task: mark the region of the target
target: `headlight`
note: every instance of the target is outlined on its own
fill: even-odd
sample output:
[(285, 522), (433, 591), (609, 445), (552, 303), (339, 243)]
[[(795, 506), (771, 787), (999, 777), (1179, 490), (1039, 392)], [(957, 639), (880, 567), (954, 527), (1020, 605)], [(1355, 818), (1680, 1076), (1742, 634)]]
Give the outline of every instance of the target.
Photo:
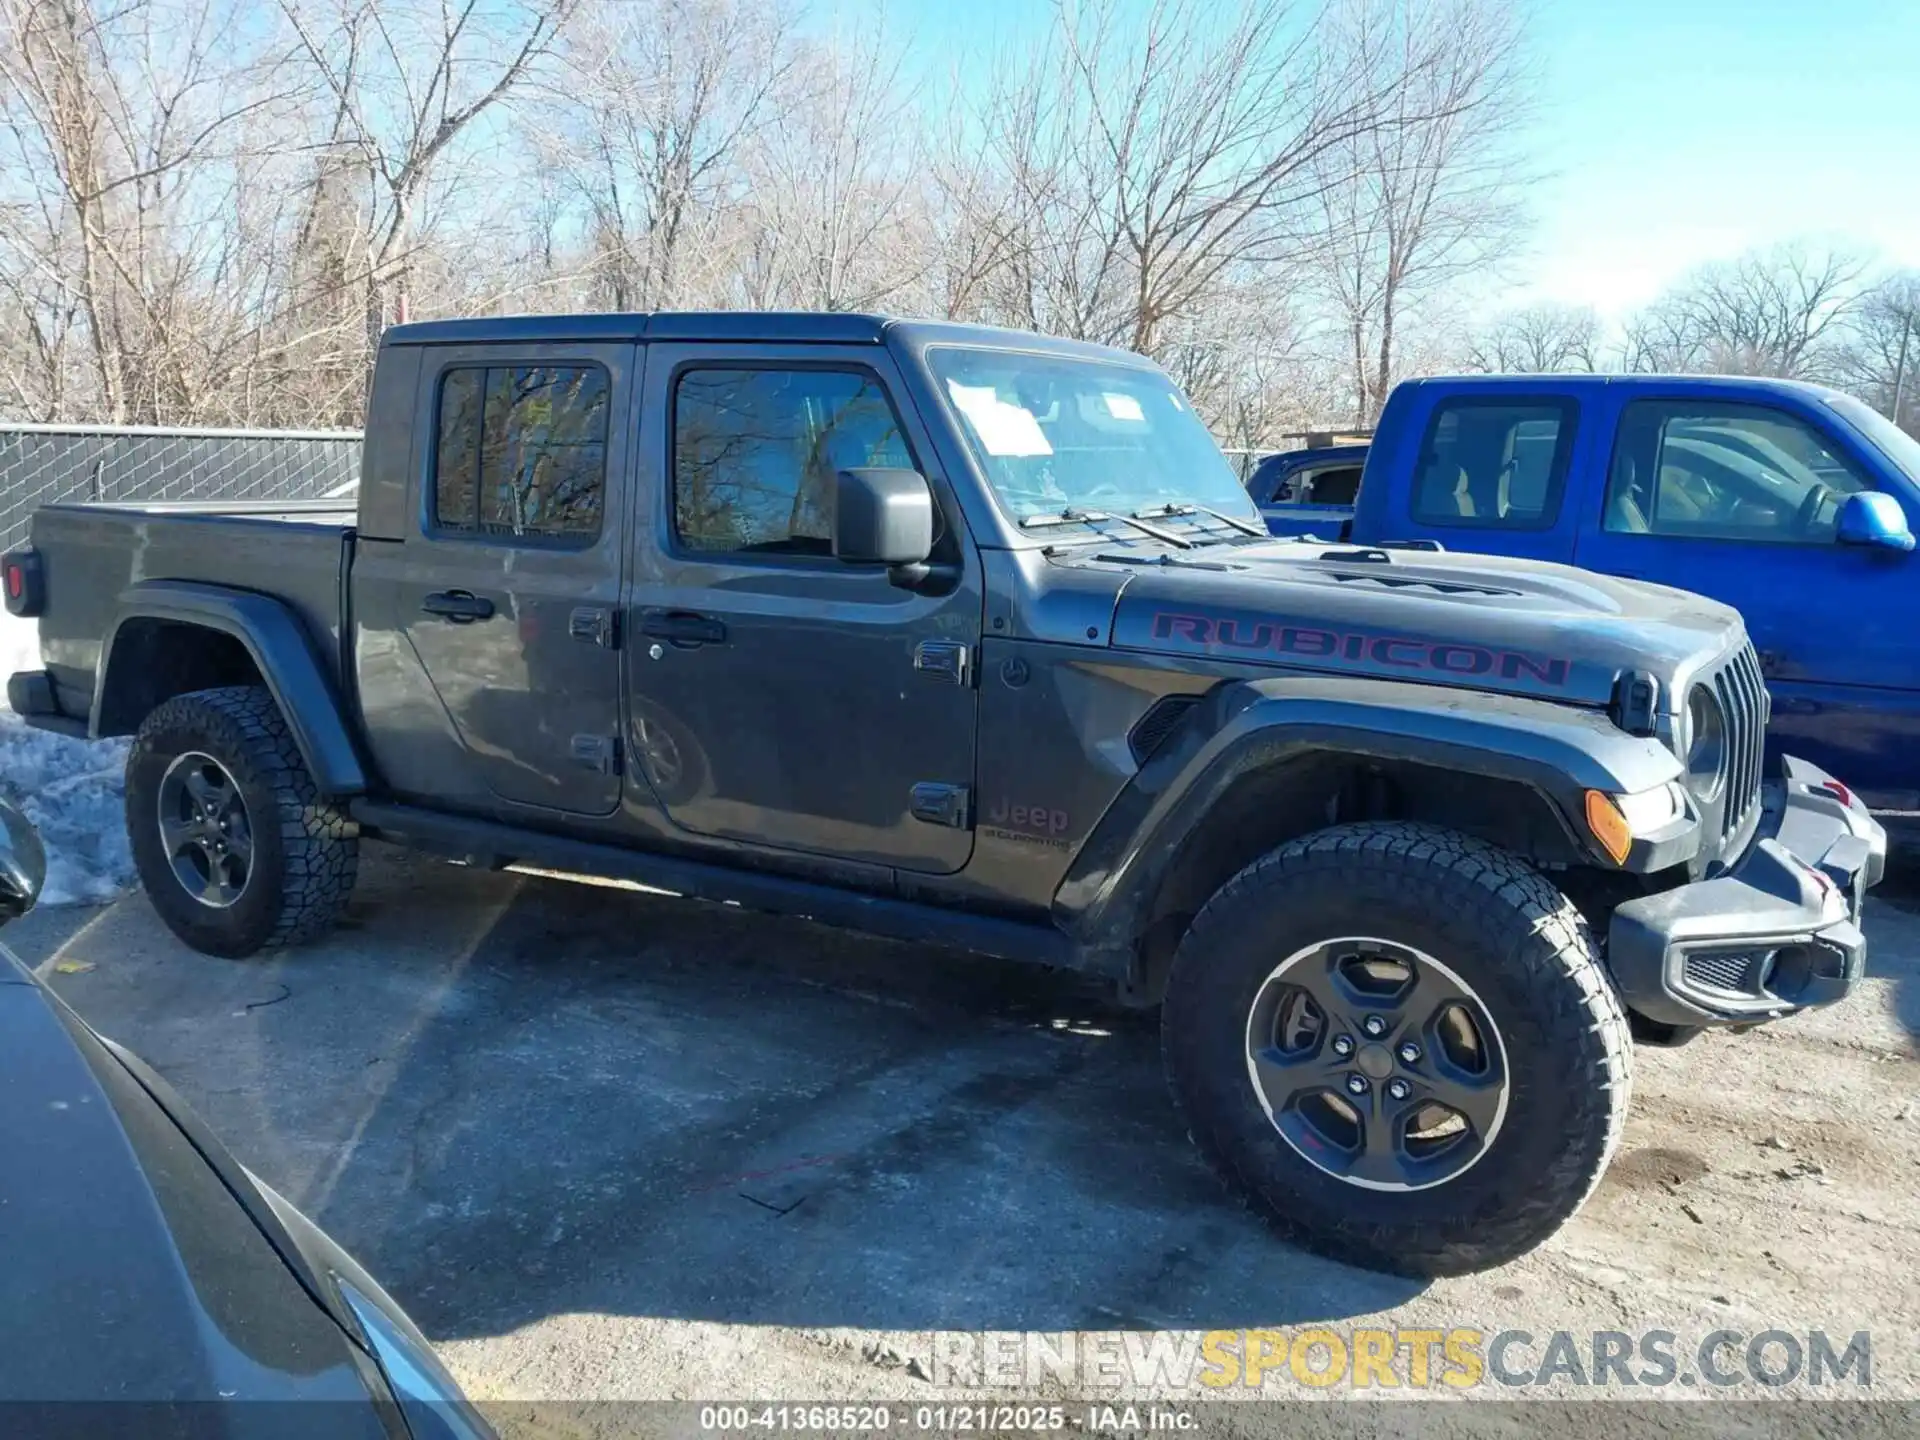
[(1610, 797), (1635, 836), (1646, 835), (1659, 830), (1683, 813), (1683, 800), (1675, 785), (1668, 784), (1647, 791)]
[(1706, 685), (1695, 685), (1688, 697), (1684, 760), (1686, 765), (1688, 790), (1703, 804), (1711, 804), (1718, 796), (1725, 776), (1727, 751), (1725, 717), (1719, 701)]
[(428, 1347), (407, 1332), (412, 1327), (396, 1320), (387, 1307), (366, 1295), (350, 1281), (335, 1274), (335, 1285), (349, 1306), (398, 1403), (414, 1440), (497, 1440), (491, 1428), (468, 1401)]

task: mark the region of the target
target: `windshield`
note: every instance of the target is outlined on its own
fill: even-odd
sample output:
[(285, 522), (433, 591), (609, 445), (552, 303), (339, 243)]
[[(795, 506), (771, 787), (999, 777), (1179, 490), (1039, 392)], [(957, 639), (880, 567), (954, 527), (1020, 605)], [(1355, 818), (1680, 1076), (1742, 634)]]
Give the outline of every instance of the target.
[(1156, 371), (1126, 365), (988, 349), (934, 347), (927, 358), (988, 482), (1017, 521), (1076, 510), (1126, 515), (1186, 504), (1259, 524), (1259, 513), (1205, 426), (1170, 379)]
[(1835, 396), (1826, 402), (1865, 435), (1867, 439), (1912, 481), (1920, 485), (1920, 442), (1878, 412), (1851, 396)]

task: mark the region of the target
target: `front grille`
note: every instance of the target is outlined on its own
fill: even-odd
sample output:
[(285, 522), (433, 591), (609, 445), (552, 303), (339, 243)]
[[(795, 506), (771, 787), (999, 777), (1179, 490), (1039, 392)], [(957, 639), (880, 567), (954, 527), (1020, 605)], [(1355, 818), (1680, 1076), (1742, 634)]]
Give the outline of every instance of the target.
[(1757, 657), (1751, 644), (1745, 644), (1710, 678), (1727, 722), (1727, 784), (1722, 805), (1721, 830), (1723, 840), (1735, 837), (1743, 831), (1759, 803), (1768, 701)]

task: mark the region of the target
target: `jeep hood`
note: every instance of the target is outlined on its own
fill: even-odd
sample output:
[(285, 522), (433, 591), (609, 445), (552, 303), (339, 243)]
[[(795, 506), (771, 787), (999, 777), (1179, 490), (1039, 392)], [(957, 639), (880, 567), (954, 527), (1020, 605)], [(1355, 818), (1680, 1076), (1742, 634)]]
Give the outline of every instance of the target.
[(1621, 671), (1648, 670), (1668, 686), (1745, 639), (1742, 621), (1733, 609), (1690, 593), (1537, 561), (1422, 551), (1381, 550), (1279, 541), (1270, 544), (1137, 556), (1095, 551), (1060, 557), (1056, 563), (1110, 568), (1127, 574), (1115, 605), (1111, 641), (1114, 648), (1451, 685), (1594, 705), (1608, 704)]

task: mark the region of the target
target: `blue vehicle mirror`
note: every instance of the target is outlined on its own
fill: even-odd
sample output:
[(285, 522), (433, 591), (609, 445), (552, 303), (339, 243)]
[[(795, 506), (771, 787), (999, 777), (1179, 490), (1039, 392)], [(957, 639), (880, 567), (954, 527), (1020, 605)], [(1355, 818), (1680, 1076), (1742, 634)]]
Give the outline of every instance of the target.
[(1908, 525), (1903, 509), (1895, 497), (1884, 492), (1864, 491), (1848, 495), (1842, 503), (1837, 519), (1837, 538), (1841, 543), (1881, 547), (1901, 551), (1912, 551), (1915, 547), (1915, 538)]

